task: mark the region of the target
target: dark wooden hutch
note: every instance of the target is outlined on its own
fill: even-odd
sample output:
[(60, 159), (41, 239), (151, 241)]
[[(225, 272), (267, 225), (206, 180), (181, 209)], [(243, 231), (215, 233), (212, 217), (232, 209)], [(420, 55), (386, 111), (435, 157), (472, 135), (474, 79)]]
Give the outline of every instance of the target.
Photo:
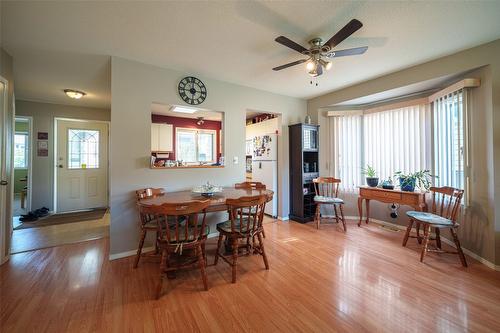
[(316, 207), (314, 203), (314, 188), (312, 180), (319, 176), (319, 126), (306, 124), (289, 125), (289, 133), (290, 183), (290, 219), (296, 221), (304, 223), (313, 220)]

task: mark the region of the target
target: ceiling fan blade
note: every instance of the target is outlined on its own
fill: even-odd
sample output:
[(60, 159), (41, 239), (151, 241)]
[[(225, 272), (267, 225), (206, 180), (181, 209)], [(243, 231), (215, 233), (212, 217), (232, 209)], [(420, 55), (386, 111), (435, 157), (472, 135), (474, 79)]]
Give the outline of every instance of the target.
[(280, 36), (275, 39), (275, 41), (298, 52), (301, 53), (308, 50), (309, 49), (307, 49), (284, 36)]
[(353, 19), (339, 31), (326, 42), (325, 45), (328, 45), (332, 49), (337, 45), (347, 38), (362, 27), (363, 25), (359, 20)]
[(309, 59), (304, 59), (296, 61), (286, 64), (273, 68), (274, 71), (278, 71), (286, 68), (300, 64), (305, 62)]
[(332, 51), (328, 54), (328, 58), (332, 58), (346, 56), (359, 55), (365, 53), (368, 48), (367, 46), (363, 47), (360, 47), (348, 49), (340, 50), (336, 51)]

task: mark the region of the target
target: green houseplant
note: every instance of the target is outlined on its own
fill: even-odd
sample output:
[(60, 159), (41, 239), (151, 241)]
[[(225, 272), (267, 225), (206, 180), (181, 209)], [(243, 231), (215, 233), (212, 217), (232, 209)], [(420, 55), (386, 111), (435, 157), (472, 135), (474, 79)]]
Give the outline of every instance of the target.
[(372, 187), (376, 187), (377, 186), (379, 182), (379, 178), (377, 176), (375, 169), (369, 165), (367, 165), (367, 167), (362, 170), (362, 171), (366, 178), (366, 182), (368, 186)]
[(428, 191), (431, 185), (431, 181), (435, 176), (431, 175), (429, 170), (423, 170), (412, 173), (406, 174), (402, 173), (404, 172), (399, 171), (395, 173), (395, 177), (399, 179), (400, 186), (402, 191), (406, 191), (413, 192), (416, 186), (417, 187), (422, 190)]

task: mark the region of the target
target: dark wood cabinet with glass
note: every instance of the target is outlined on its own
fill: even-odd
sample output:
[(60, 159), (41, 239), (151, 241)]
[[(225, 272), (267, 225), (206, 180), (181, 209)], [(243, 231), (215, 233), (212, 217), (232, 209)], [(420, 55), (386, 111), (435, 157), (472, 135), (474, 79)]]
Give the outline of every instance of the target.
[(296, 221), (303, 223), (313, 221), (316, 207), (314, 201), (314, 187), (312, 180), (319, 176), (319, 126), (304, 124), (289, 125), (289, 139), (290, 177), (290, 219)]

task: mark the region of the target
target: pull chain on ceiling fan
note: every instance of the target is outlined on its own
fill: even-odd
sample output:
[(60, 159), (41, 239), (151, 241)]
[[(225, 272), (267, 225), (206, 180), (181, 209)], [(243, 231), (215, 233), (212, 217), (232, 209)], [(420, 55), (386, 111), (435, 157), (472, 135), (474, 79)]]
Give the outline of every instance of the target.
[(300, 64), (305, 63), (308, 74), (314, 77), (322, 75), (324, 70), (330, 70), (332, 66), (332, 62), (328, 60), (338, 57), (363, 54), (368, 48), (367, 46), (335, 51), (332, 49), (335, 47), (363, 26), (361, 22), (355, 19), (353, 19), (345, 26), (327, 41), (324, 44), (321, 38), (315, 38), (309, 41), (310, 48), (308, 49), (283, 36), (276, 37), (275, 41), (304, 55), (308, 56), (308, 58), (299, 60), (273, 68), (274, 71), (277, 71)]

